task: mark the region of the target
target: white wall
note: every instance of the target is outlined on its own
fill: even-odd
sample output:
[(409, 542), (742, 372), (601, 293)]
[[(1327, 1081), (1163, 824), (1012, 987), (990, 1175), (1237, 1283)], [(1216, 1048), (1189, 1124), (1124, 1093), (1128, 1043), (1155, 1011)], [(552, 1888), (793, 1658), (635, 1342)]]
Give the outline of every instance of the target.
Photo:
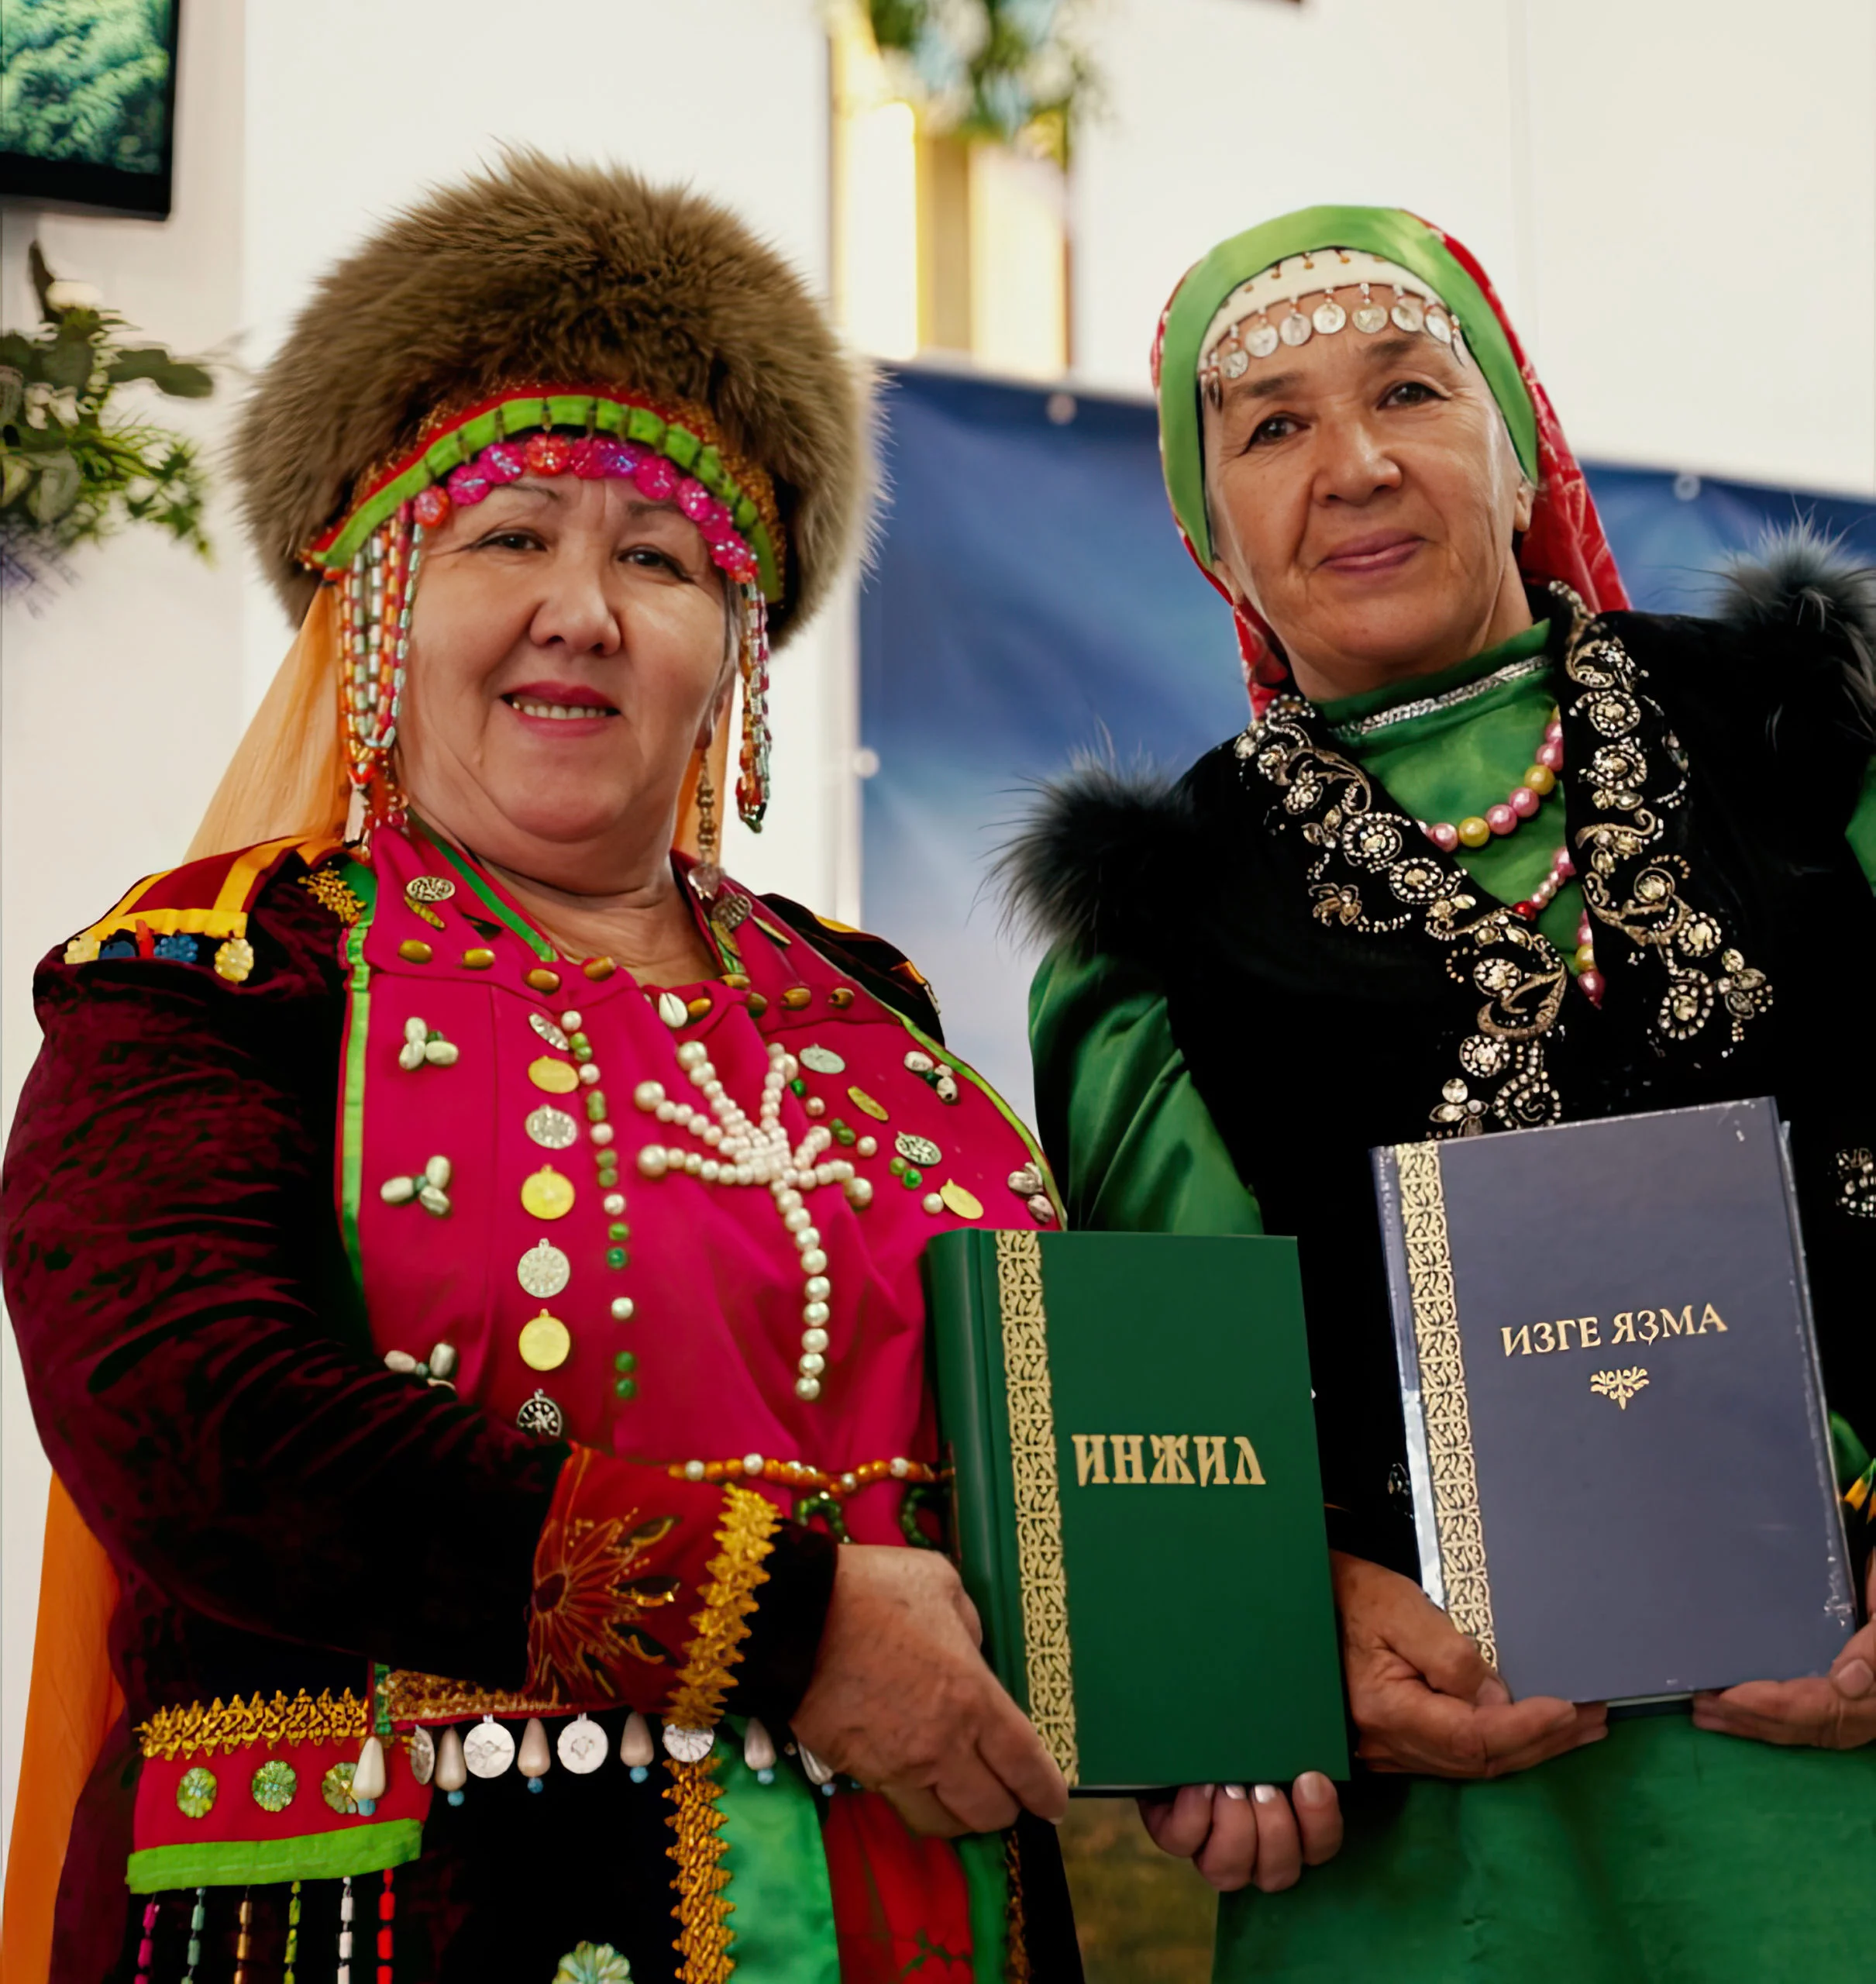
[[(829, 267), (826, 49), (817, 0), (535, 0), (519, 12), (501, 0), (191, 0), (184, 11), (174, 215), (164, 225), (47, 215), (37, 229), (54, 269), (98, 285), (108, 301), (172, 349), (264, 361), (317, 272), (394, 206), (516, 140), (560, 154), (614, 159), (714, 193), (741, 210), (824, 290)], [(138, 875), (179, 860), (216, 776), (290, 639), (286, 622), (246, 558), (225, 503), (212, 520), (219, 562), (208, 569), (145, 532), (74, 560), (74, 584), (0, 622), (0, 1104), (8, 1118), (38, 1044), (27, 989), (36, 958), (111, 904)], [(837, 608), (778, 661), (775, 680), (776, 801), (762, 840), (729, 848), (738, 873), (851, 916), (858, 904), (851, 756), (855, 727), (849, 615)], [(0, 1354), (0, 1827), (9, 1830), (31, 1651), (46, 1476), (9, 1332)], [(6, 212), (0, 286), (6, 324), (34, 321), (25, 253), (37, 217)], [(218, 400), (163, 415), (212, 440), (222, 434), (240, 381), (231, 375)]]
[(1876, 493), (1876, 14), (1866, 0), (1817, 0), (1778, 9), (1757, 0), (1096, 0), (1089, 39), (1106, 79), (1108, 111), (1083, 142), (1074, 183), (1076, 370), (1094, 384), (1141, 394), (1156, 315), (1181, 273), (1220, 238), (1294, 207), (1328, 200), (1406, 205), (1454, 232), (1491, 271), (1582, 455), (1832, 491)]

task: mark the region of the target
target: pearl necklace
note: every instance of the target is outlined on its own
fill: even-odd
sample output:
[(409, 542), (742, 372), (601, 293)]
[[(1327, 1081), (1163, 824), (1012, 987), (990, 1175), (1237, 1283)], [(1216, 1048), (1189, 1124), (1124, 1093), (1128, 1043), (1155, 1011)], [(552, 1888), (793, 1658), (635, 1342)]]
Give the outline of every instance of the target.
[(1456, 823), (1417, 822), (1427, 838), (1444, 852), (1451, 853), (1461, 845), (1474, 849), (1483, 846), (1495, 836), (1509, 835), (1524, 820), (1537, 815), (1544, 797), (1554, 790), (1564, 762), (1561, 724), (1558, 715), (1554, 711), (1534, 762), (1504, 801), (1488, 808), (1482, 815), (1469, 816)]
[(872, 1200), (873, 1186), (845, 1159), (823, 1157), (835, 1141), (832, 1131), (816, 1123), (792, 1149), (780, 1119), (783, 1097), (799, 1071), (799, 1062), (778, 1042), (769, 1043), (769, 1066), (755, 1122), (725, 1087), (702, 1042), (692, 1040), (676, 1049), (677, 1062), (707, 1106), (704, 1109), (669, 1097), (661, 1082), (641, 1082), (634, 1092), (635, 1105), (660, 1122), (688, 1132), (704, 1146), (701, 1151), (674, 1145), (646, 1143), (637, 1156), (639, 1173), (649, 1180), (679, 1170), (711, 1186), (766, 1186), (799, 1254), (804, 1282), (804, 1326), (795, 1389), (797, 1397), (811, 1403), (820, 1396), (831, 1313), (828, 1258), (804, 1195), (818, 1187), (839, 1183), (854, 1206), (864, 1207)]

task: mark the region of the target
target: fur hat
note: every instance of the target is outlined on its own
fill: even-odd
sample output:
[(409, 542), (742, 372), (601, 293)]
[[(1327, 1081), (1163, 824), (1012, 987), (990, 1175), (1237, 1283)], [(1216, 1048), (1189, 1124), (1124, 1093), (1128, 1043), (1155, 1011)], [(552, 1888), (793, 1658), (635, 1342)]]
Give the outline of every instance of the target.
[(778, 639), (818, 607), (854, 541), (873, 484), (866, 378), (794, 270), (722, 206), (683, 189), (656, 187), (625, 169), (556, 163), (532, 150), (515, 150), (496, 168), (438, 192), (393, 219), (324, 277), (243, 409), (234, 450), (250, 535), (289, 614), (301, 618), (318, 584), (299, 556), (355, 501), (363, 477), (418, 443), (425, 422), (444, 405), (464, 405), (523, 381), (628, 388), (665, 407), (702, 406), (718, 425), (725, 450), (757, 463), (772, 480), (785, 541), (783, 597), (770, 610)]

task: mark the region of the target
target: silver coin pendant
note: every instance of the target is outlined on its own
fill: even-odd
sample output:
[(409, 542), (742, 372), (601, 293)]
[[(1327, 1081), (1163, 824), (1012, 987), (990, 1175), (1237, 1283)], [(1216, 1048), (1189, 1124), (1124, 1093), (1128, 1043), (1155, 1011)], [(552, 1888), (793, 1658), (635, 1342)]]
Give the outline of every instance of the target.
[(489, 1721), (477, 1724), (463, 1741), (464, 1762), (468, 1772), (479, 1779), (492, 1779), (502, 1775), (512, 1764), (515, 1754), (515, 1741), (508, 1730), (498, 1722)]
[(1392, 321), (1396, 327), (1406, 332), (1417, 333), (1425, 328), (1425, 308), (1417, 298), (1408, 295), (1396, 301), (1391, 312)]
[(1340, 332), (1348, 322), (1347, 314), (1343, 307), (1332, 298), (1327, 298), (1313, 312), (1311, 321), (1317, 332), (1324, 335), (1333, 335)]
[(551, 1047), (559, 1052), (567, 1052), (570, 1045), (566, 1035), (546, 1014), (537, 1010), (529, 1012), (530, 1024), (539, 1036)]
[(1352, 320), (1358, 330), (1367, 335), (1375, 335), (1385, 327), (1389, 321), (1388, 311), (1379, 304), (1369, 302), (1358, 305), (1352, 313)]
[(576, 1143), (580, 1132), (576, 1120), (564, 1111), (549, 1106), (542, 1106), (529, 1113), (524, 1125), (531, 1139), (548, 1149), (559, 1150), (566, 1149)]
[(1283, 343), (1292, 347), (1299, 347), (1309, 341), (1313, 332), (1310, 319), (1296, 309), (1282, 320), (1279, 328), (1279, 335)]
[(563, 1291), (570, 1280), (570, 1262), (564, 1252), (544, 1239), (522, 1255), (517, 1267), (517, 1279), (526, 1293), (542, 1300), (550, 1299)]
[(1251, 329), (1244, 342), (1251, 355), (1260, 359), (1269, 356), (1277, 349), (1279, 340), (1277, 329), (1266, 322), (1260, 323)]
[(420, 1786), (428, 1786), (434, 1773), (436, 1758), (435, 1740), (427, 1727), (420, 1725), (413, 1730), (408, 1740), (408, 1755), (412, 1778)]

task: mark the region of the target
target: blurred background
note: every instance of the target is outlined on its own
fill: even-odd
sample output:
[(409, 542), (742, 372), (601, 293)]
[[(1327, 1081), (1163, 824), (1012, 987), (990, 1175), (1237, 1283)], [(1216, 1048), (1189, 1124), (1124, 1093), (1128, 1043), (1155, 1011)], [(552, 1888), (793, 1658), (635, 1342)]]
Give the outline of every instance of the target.
[[(1228, 620), (1180, 552), (1159, 489), (1146, 360), (1159, 309), (1182, 270), (1217, 239), (1292, 207), (1327, 201), (1403, 204), (1454, 232), (1491, 271), (1590, 476), (1637, 604), (1695, 611), (1720, 562), (1771, 523), (1809, 515), (1876, 558), (1876, 9), (1856, 0), (3, 0), (0, 22), (0, 367), (57, 369), (41, 298), (90, 301), (126, 319), (108, 422), (136, 445), (108, 503), (80, 501), (57, 461), (7, 456), (0, 515), (0, 1105), (9, 1114), (37, 1044), (28, 993), (33, 963), (147, 872), (174, 863), (291, 633), (240, 542), (219, 452), (248, 374), (267, 358), (319, 270), (393, 207), (516, 141), (687, 181), (734, 205), (793, 259), (879, 367), (887, 495), (870, 570), (777, 666), (776, 800), (762, 839), (732, 835), (731, 871), (895, 939), (936, 982), (953, 1046), (1027, 1110), (1022, 1006), (1033, 959), (1001, 933), (984, 866), (1033, 784), (1087, 748), (1182, 765), (1244, 721)], [(1150, 1855), (1128, 1806), (1084, 1802), (1069, 1824), (1094, 1980), (1203, 1978), (1211, 1910), (1195, 1877)], [(0, 1353), (0, 1830), (9, 1827), (32, 1641), (46, 1478), (9, 1336)]]

